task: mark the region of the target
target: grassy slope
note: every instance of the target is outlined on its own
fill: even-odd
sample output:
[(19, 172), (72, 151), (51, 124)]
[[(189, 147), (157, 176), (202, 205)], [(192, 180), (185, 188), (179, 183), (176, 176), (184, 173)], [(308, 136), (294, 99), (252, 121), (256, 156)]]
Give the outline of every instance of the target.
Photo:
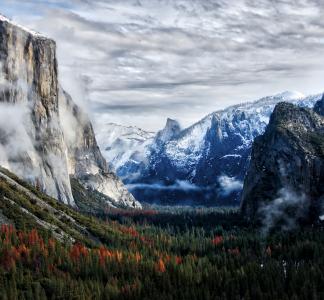
[(116, 232), (99, 219), (85, 215), (70, 207), (61, 203), (54, 199), (42, 193), (7, 170), (0, 167), (0, 209), (1, 215), (0, 222), (5, 223), (9, 221), (19, 230), (28, 230), (35, 228), (44, 233), (49, 234), (53, 234), (56, 239), (72, 242), (79, 241), (87, 245), (92, 246), (110, 241), (112, 237), (116, 236)]

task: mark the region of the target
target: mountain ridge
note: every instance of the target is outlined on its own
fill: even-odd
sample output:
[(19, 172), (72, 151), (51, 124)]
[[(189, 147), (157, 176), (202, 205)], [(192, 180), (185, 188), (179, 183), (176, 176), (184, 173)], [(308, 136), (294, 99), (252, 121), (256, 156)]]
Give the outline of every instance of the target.
[[(169, 140), (163, 143), (155, 143), (153, 139), (147, 140), (144, 149), (136, 149), (143, 152), (136, 155), (134, 160), (132, 156), (132, 151), (128, 151), (128, 158), (121, 164), (116, 164), (116, 170), (138, 199), (150, 202), (149, 198), (170, 198), (183, 197), (184, 202), (191, 195), (184, 191), (184, 196), (174, 195), (174, 187), (178, 186), (177, 181), (183, 181), (201, 189), (201, 194), (194, 197), (201, 197), (199, 204), (216, 203), (219, 193), (226, 188), (232, 190), (230, 186), (223, 186), (219, 183), (234, 182), (236, 187), (240, 186), (238, 181), (242, 181), (248, 166), (251, 147), (255, 137), (263, 133), (273, 109), (278, 102), (286, 100), (302, 106), (313, 106), (320, 97), (320, 95), (309, 96), (305, 97), (301, 93), (293, 92), (284, 92), (273, 96), (264, 97), (256, 101), (251, 101), (236, 105), (211, 113), (192, 125), (179, 131)], [(155, 183), (164, 185), (164, 194), (149, 194), (141, 188), (142, 184), (158, 187)], [(227, 199), (227, 203), (233, 203), (234, 197), (237, 204), (240, 197), (238, 189), (232, 196), (232, 200)], [(169, 194), (165, 192), (168, 186), (172, 189)], [(118, 161), (118, 150), (115, 159)], [(208, 195), (206, 199), (203, 194)], [(227, 180), (221, 176), (226, 176)]]

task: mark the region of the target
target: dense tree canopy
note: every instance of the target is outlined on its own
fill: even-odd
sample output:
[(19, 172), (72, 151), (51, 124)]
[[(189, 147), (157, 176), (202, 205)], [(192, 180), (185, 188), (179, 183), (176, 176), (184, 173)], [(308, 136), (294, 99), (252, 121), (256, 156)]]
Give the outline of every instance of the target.
[[(0, 237), (0, 299), (254, 299), (324, 299), (324, 233), (320, 227), (305, 229), (289, 233), (276, 233), (264, 238), (254, 229), (242, 226), (225, 229), (220, 223), (225, 220), (216, 221), (217, 213), (201, 213), (197, 218), (203, 220), (202, 224), (210, 222), (212, 226), (204, 226), (194, 223), (190, 226), (184, 227), (177, 226), (176, 219), (166, 213), (145, 213), (130, 215), (116, 213), (108, 217), (104, 222), (99, 222), (102, 232), (101, 241), (88, 246), (79, 241), (57, 241), (50, 234), (33, 229), (19, 230), (10, 225), (2, 225)], [(228, 223), (232, 217), (233, 223), (238, 222), (234, 213), (230, 213), (231, 217), (222, 214)], [(163, 225), (166, 217), (168, 221), (167, 225)]]

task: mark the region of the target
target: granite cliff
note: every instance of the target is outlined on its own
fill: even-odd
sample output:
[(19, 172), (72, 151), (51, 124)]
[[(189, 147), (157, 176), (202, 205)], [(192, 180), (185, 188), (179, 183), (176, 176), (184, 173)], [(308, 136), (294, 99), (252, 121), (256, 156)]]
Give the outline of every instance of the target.
[(36, 186), (49, 195), (65, 203), (76, 206), (71, 187), (70, 177), (76, 179), (88, 190), (94, 190), (101, 194), (109, 206), (133, 207), (141, 206), (127, 190), (117, 176), (108, 169), (107, 164), (100, 151), (90, 122), (86, 114), (74, 103), (72, 99), (60, 86), (58, 80), (58, 68), (56, 56), (56, 45), (54, 41), (37, 33), (16, 24), (0, 15), (0, 153), (0, 164)]
[(286, 220), (300, 219), (315, 220), (323, 213), (322, 208), (324, 197), (324, 118), (321, 110), (324, 106), (324, 98), (316, 103), (314, 110), (300, 107), (287, 103), (279, 103), (276, 107), (264, 134), (256, 138), (253, 145), (251, 163), (244, 184), (241, 209), (244, 215), (249, 219), (262, 221), (270, 216), (276, 217), (285, 215)]

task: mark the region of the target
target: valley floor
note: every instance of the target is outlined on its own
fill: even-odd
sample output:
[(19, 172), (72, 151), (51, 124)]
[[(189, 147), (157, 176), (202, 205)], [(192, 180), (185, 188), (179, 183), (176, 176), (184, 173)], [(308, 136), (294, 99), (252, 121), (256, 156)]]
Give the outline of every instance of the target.
[(306, 228), (297, 232), (274, 234), (262, 238), (258, 231), (247, 226), (236, 211), (226, 209), (221, 211), (198, 209), (173, 213), (152, 210), (142, 211), (107, 211), (100, 218), (105, 220), (100, 221), (93, 217), (83, 217), (89, 221), (88, 231), (99, 240), (90, 242), (86, 239), (82, 241), (58, 241), (48, 231), (29, 228), (26, 224), (16, 224), (16, 229), (11, 225), (2, 225), (0, 236), (0, 299), (178, 299), (324, 299), (324, 230), (320, 227)]
[(91, 215), (83, 198), (86, 214), (59, 203), (21, 180), (2, 168), (0, 172), (0, 266), (0, 300), (30, 299), (34, 300), (43, 299), (172, 299), (176, 300), (187, 299), (261, 299), (324, 299), (324, 232), (320, 223), (315, 226), (308, 226), (290, 233), (273, 233), (267, 236), (260, 235), (260, 231), (245, 223), (237, 209), (229, 208), (207, 209), (200, 208), (190, 209), (173, 208), (137, 210), (127, 210), (107, 209), (96, 215)]

